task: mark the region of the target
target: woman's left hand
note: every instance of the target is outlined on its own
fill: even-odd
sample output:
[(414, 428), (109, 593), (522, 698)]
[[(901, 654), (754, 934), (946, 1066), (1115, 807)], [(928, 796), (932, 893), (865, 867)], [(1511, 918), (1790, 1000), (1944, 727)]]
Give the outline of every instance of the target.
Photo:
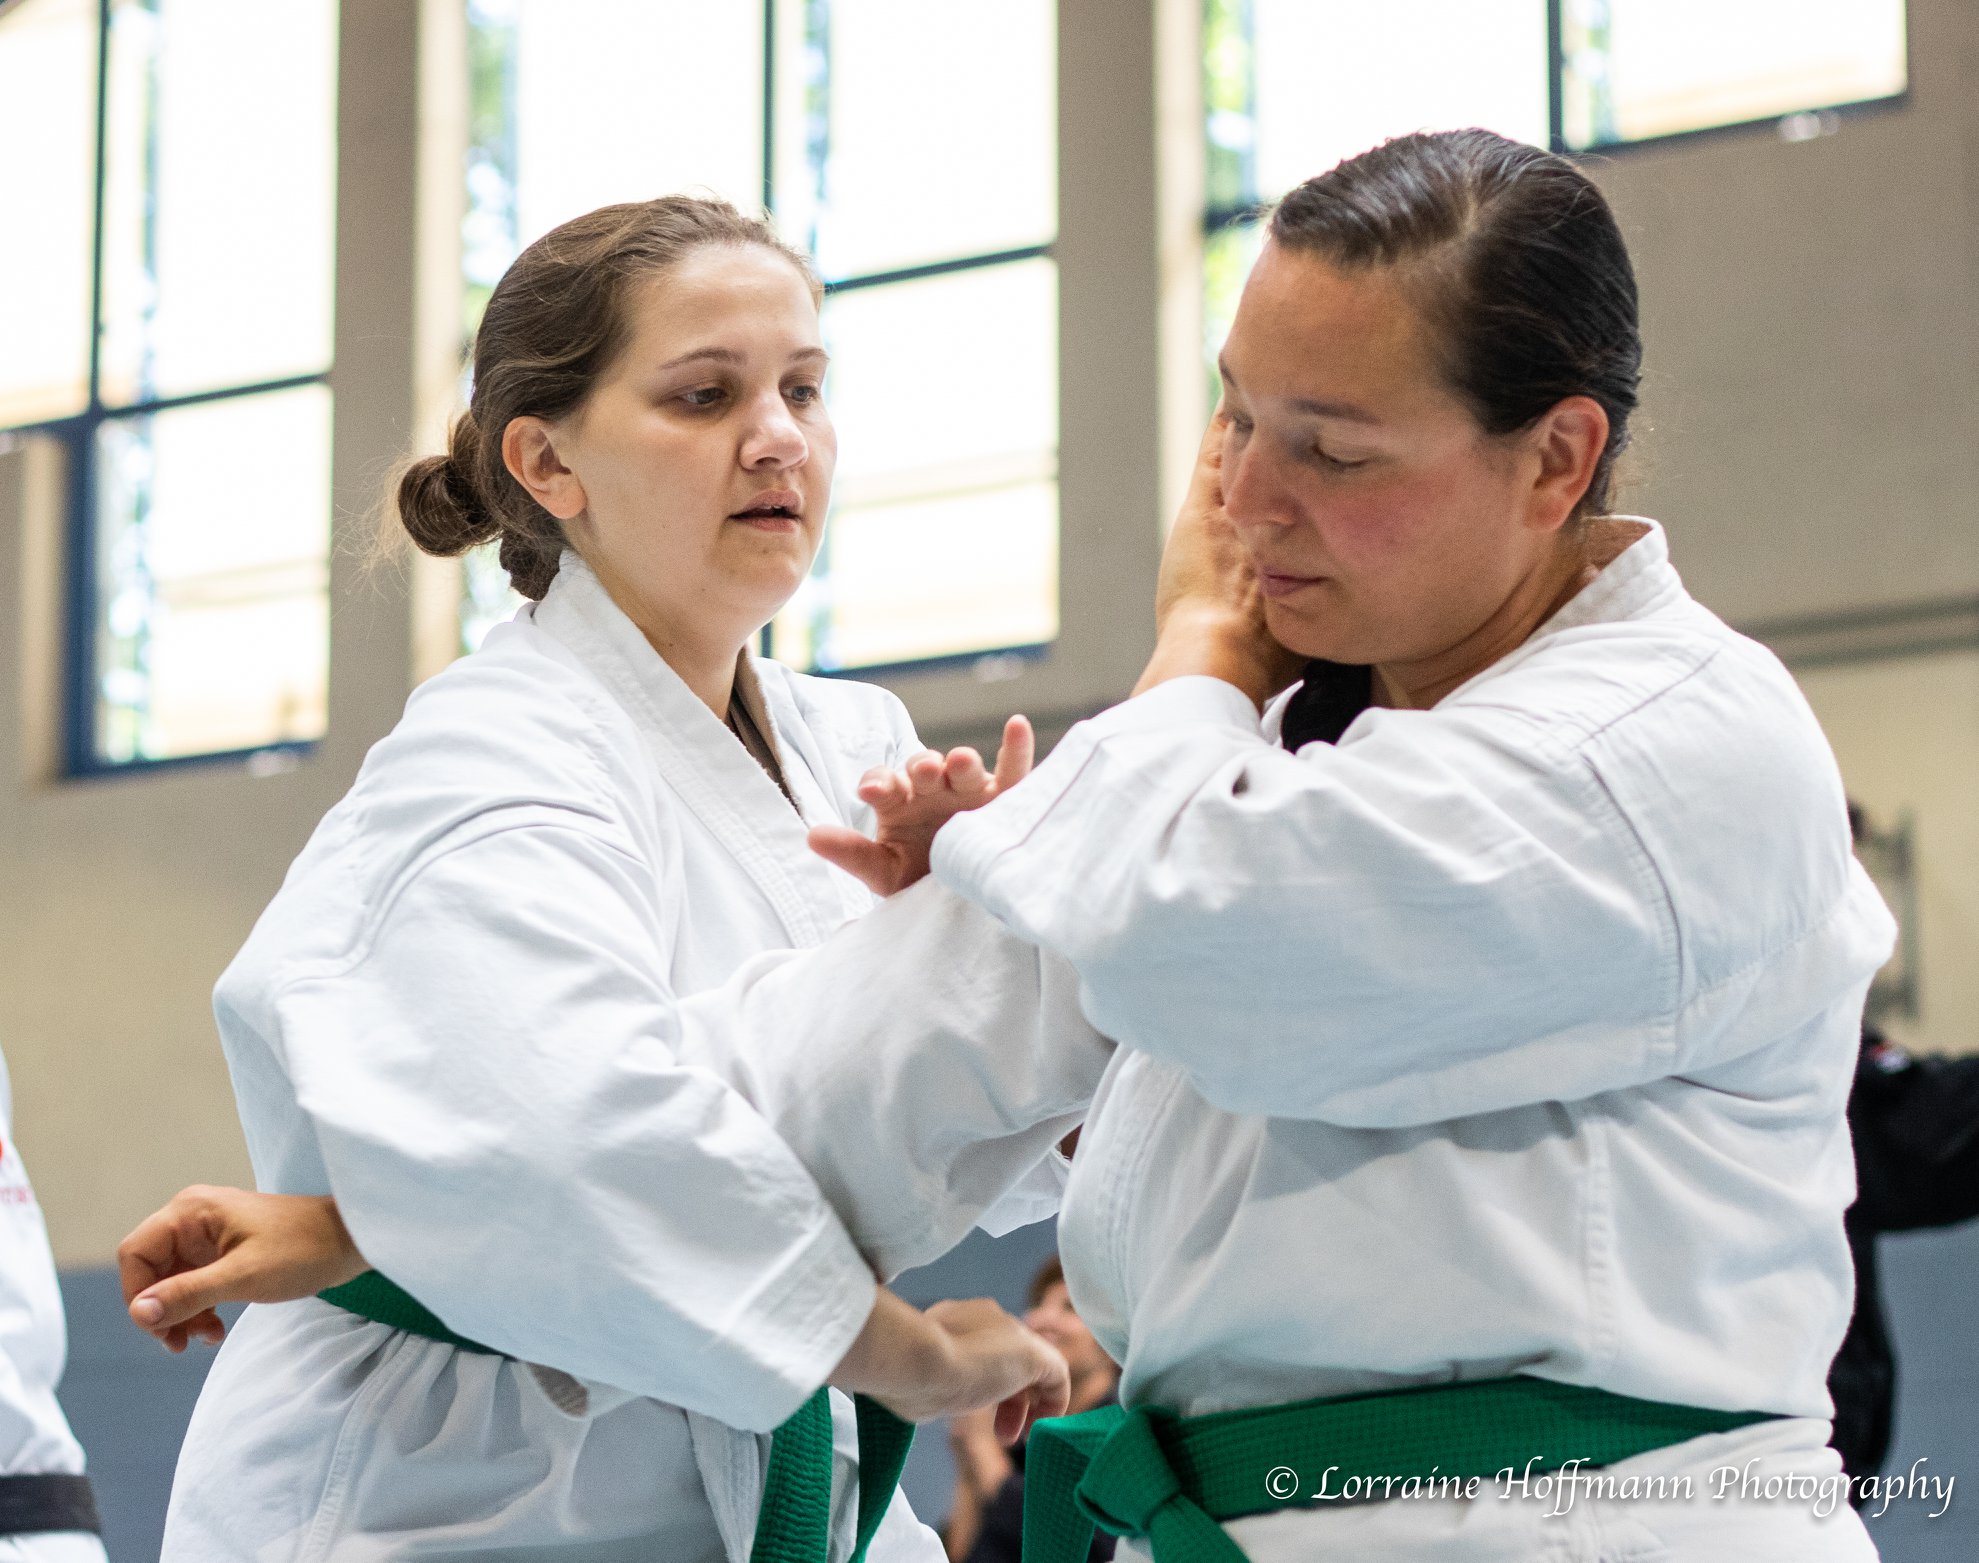
[(809, 833), (809, 845), (819, 855), (857, 878), (882, 897), (894, 894), (927, 875), (934, 836), (950, 818), (989, 802), (1030, 773), (1036, 741), (1028, 719), (1018, 714), (1006, 722), (994, 772), (988, 771), (976, 750), (962, 746), (944, 755), (930, 749), (912, 757), (901, 772), (880, 768), (865, 774), (857, 795), (876, 811), (877, 825), (873, 838), (842, 826), (818, 826)]

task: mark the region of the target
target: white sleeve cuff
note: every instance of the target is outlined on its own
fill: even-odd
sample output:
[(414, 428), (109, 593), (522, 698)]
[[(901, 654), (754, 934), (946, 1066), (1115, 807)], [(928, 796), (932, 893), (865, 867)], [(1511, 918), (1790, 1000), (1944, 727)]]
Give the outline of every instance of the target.
[(1230, 683), (1208, 675), (1187, 675), (1166, 681), (1094, 717), (1087, 726), (1095, 735), (1193, 725), (1211, 725), (1255, 736), (1262, 732), (1259, 713), (1249, 696)]

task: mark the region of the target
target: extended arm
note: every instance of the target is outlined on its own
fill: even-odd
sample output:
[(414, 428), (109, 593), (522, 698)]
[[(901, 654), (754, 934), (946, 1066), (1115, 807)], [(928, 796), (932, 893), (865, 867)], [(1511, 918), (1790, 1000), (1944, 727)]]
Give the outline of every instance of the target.
[(719, 1074), (756, 1108), (805, 1166), (875, 1269), (885, 1278), (946, 1253), (1013, 1184), (1036, 1168), (1083, 1118), (1113, 1048), (1083, 1017), (1071, 968), (1014, 937), (993, 918), (932, 882), (923, 880), (810, 950), (759, 957), (722, 988), (683, 1002), (681, 1056)]
[(1292, 755), (1265, 740), (1250, 697), (1218, 679), (1181, 676), (1073, 730), (1039, 771), (1007, 797), (947, 825), (935, 845), (936, 876), (1075, 969), (1091, 1021), (1120, 1042), (1180, 1065), (1208, 1099), (1228, 1109), (1373, 1126), (1427, 1122), (1527, 1101), (1571, 1098), (1665, 1073), (1679, 974), (1673, 914), (1656, 875), (1593, 773), (1486, 719), (1383, 711), (1354, 743)]

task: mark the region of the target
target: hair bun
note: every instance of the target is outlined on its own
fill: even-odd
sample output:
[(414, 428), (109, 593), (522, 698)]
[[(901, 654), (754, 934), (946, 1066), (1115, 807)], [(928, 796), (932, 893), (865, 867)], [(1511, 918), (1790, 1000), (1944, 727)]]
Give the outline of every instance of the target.
[(398, 512), (403, 525), (417, 547), (431, 556), (454, 557), (497, 536), (500, 525), (481, 496), (475, 474), (480, 434), (471, 416), (462, 416), (454, 425), (448, 455), (417, 458), (404, 469), (397, 490)]

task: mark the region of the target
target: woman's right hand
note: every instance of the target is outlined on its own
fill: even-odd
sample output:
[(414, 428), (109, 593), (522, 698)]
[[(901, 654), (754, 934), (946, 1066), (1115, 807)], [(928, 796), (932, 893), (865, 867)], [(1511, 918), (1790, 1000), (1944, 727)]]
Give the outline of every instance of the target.
[(866, 1325), (829, 1380), (845, 1392), (864, 1393), (913, 1423), (995, 1407), (995, 1435), (1006, 1444), (1015, 1441), (1037, 1418), (1062, 1415), (1069, 1402), (1069, 1371), (1061, 1354), (990, 1299), (937, 1302), (923, 1313), (882, 1288)]
[(214, 1307), (224, 1302), (275, 1302), (299, 1299), (353, 1279), (367, 1268), (330, 1197), (269, 1195), (228, 1187), (190, 1186), (143, 1222), (119, 1245), (118, 1260), (124, 1296), (133, 1321), (177, 1354), (195, 1337), (217, 1345), (226, 1330)]

